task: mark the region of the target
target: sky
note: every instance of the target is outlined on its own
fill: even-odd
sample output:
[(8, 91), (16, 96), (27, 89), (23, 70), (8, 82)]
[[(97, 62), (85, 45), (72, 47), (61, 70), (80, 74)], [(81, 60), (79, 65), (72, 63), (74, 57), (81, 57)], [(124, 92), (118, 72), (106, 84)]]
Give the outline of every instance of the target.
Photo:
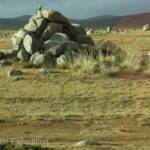
[(114, 15), (121, 16), (125, 15), (141, 13), (146, 12), (150, 12), (150, 0), (0, 0), (0, 18), (9, 18), (16, 17), (24, 15), (31, 15), (35, 14), (36, 9), (39, 4), (43, 4), (43, 10), (48, 9), (53, 9), (59, 11), (65, 16), (69, 18), (80, 19), (84, 19), (97, 16), (104, 15)]

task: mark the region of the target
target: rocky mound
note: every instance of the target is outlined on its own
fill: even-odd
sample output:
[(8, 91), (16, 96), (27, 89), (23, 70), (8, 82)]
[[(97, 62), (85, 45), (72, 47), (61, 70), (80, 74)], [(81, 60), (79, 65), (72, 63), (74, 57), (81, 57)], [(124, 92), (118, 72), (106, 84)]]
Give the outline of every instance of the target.
[(23, 61), (32, 61), (34, 65), (35, 64), (40, 64), (42, 63), (56, 65), (57, 61), (57, 59), (59, 63), (61, 58), (66, 57), (65, 59), (68, 59), (68, 57), (72, 56), (73, 53), (76, 52), (83, 47), (89, 47), (94, 46), (94, 42), (93, 41), (90, 37), (86, 35), (86, 31), (80, 25), (76, 24), (70, 24), (67, 18), (65, 17), (60, 13), (56, 11), (52, 10), (47, 10), (41, 11), (42, 6), (39, 6), (36, 11), (36, 15), (32, 16), (29, 21), (25, 26), (12, 36), (13, 51), (12, 54), (16, 54), (18, 58), (22, 60)]

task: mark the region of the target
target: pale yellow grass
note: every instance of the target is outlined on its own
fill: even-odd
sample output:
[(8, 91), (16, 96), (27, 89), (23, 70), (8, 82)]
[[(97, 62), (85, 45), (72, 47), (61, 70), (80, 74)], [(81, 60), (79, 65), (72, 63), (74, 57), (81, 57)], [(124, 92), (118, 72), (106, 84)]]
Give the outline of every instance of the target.
[[(0, 68), (0, 117), (1, 120), (9, 120), (32, 119), (46, 119), (46, 120), (54, 118), (60, 119), (73, 118), (95, 118), (101, 116), (110, 117), (127, 116), (131, 114), (135, 115), (140, 112), (146, 117), (150, 116), (149, 104), (150, 94), (149, 90), (150, 88), (149, 84), (150, 79), (137, 76), (137, 78), (133, 76), (129, 77), (111, 78), (103, 78), (98, 74), (94, 75), (90, 75), (85, 73), (68, 71), (56, 70), (56, 73), (50, 75), (42, 76), (38, 76), (34, 73), (40, 69), (25, 69), (21, 68), (20, 62), (10, 67), (6, 67)], [(128, 47), (132, 47), (136, 43), (138, 43), (138, 51), (142, 53), (148, 52), (150, 48), (149, 41), (150, 32), (145, 32), (138, 31), (134, 32), (124, 33), (114, 34), (114, 33), (103, 35), (92, 35), (92, 37), (96, 43), (102, 39), (108, 39), (114, 42), (118, 45), (127, 50)], [(25, 74), (21, 76), (19, 81), (12, 81), (13, 77), (7, 77), (7, 72), (13, 68), (17, 68), (21, 69)], [(10, 37), (8, 38), (0, 38), (0, 40), (4, 40), (6, 44), (1, 44), (0, 47), (4, 52), (11, 49)]]

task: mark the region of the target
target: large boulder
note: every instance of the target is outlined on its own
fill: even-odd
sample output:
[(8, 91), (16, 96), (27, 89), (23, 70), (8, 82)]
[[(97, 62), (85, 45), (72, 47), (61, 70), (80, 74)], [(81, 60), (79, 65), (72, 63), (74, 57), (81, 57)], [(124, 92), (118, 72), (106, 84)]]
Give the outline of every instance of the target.
[(67, 24), (69, 23), (67, 18), (63, 16), (60, 12), (53, 10), (46, 10), (42, 11), (42, 13), (43, 17), (52, 22), (62, 23)]
[(45, 40), (51, 39), (49, 38), (55, 33), (63, 33), (63, 25), (62, 24), (58, 24), (53, 22), (50, 22), (47, 26), (42, 34), (41, 38), (43, 38)]
[(76, 43), (77, 42), (80, 44), (86, 44), (90, 45), (95, 46), (94, 42), (90, 36), (77, 35), (76, 39)]
[(24, 39), (23, 41), (23, 45), (25, 49), (29, 54), (33, 54), (38, 51), (40, 51), (40, 49), (41, 47), (39, 42), (34, 35), (35, 34), (27, 34)]
[(22, 41), (23, 41), (19, 36), (18, 38), (16, 33), (12, 36), (11, 40), (13, 45), (13, 49), (15, 50), (19, 50), (22, 46)]
[(42, 33), (45, 28), (45, 27), (47, 24), (46, 18), (45, 20), (43, 17), (39, 18), (36, 16), (32, 16), (30, 19), (28, 24), (26, 25), (25, 25), (24, 29), (28, 31), (28, 32), (32, 32), (36, 33), (37, 37), (38, 36)]
[(25, 61), (29, 61), (29, 54), (23, 49), (21, 50), (17, 53), (17, 56), (20, 60)]
[(57, 41), (52, 40), (48, 40), (44, 42), (43, 45), (43, 50), (46, 51), (50, 50), (51, 48), (57, 46), (61, 44)]
[(150, 30), (150, 25), (148, 24), (147, 24), (143, 26), (143, 31), (147, 31)]
[(77, 43), (73, 41), (66, 41), (65, 43), (64, 41), (65, 47), (63, 53), (63, 54), (68, 56), (72, 56), (73, 52), (77, 52), (80, 48), (80, 45)]
[(22, 28), (22, 29), (19, 30), (16, 34), (17, 37), (21, 39), (24, 39), (25, 35), (28, 33), (27, 30), (26, 30)]
[(66, 34), (60, 33), (55, 33), (55, 35), (54, 33), (50, 39), (54, 41), (57, 41), (61, 43), (69, 40), (69, 38)]
[(72, 24), (72, 26), (76, 29), (74, 30), (78, 33), (76, 34), (82, 35), (86, 35), (86, 32), (82, 26), (78, 24)]
[(16, 50), (20, 50), (21, 47), (22, 49), (23, 40), (25, 37), (27, 33), (28, 32), (24, 29), (20, 29), (19, 31), (12, 36), (11, 41), (12, 39), (13, 49)]
[(115, 44), (112, 42), (108, 40), (104, 40), (106, 39), (102, 40), (96, 45), (96, 47), (98, 50), (102, 50), (102, 53), (106, 55), (106, 54), (109, 55), (117, 55), (122, 52), (120, 47)]
[(65, 34), (60, 33), (56, 33), (54, 34), (53, 34), (51, 38), (49, 39), (51, 40), (47, 40), (47, 41), (43, 43), (43, 50), (46, 51), (50, 51), (48, 50), (52, 51), (50, 49), (54, 47), (56, 47), (56, 49), (60, 49), (58, 51), (60, 51), (61, 48), (62, 50), (64, 46), (63, 47), (62, 43), (68, 41), (69, 39), (69, 37)]
[(61, 55), (64, 49), (66, 44), (64, 43), (62, 43), (56, 46), (51, 47), (50, 49), (45, 52), (53, 56), (57, 56)]
[(35, 54), (31, 56), (30, 61), (34, 63), (33, 64), (37, 65), (41, 64), (45, 64), (48, 65), (50, 64), (52, 65), (56, 62), (54, 62), (54, 58), (53, 58), (48, 54), (41, 54), (39, 52), (35, 53)]

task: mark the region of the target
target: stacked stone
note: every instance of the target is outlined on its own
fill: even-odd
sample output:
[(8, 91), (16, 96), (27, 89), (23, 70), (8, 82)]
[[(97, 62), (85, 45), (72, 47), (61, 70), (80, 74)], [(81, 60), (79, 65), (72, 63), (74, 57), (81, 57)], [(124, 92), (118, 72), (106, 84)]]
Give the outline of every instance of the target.
[(16, 33), (12, 36), (13, 52), (17, 54), (17, 57), (23, 61), (31, 61), (35, 64), (45, 63), (46, 64), (56, 64), (58, 58), (59, 61), (62, 56), (67, 58), (71, 56), (74, 52), (78, 52), (79, 49), (82, 49), (82, 47), (89, 47), (94, 46), (94, 42), (93, 41), (90, 37), (86, 35), (86, 32), (80, 25), (76, 24), (70, 24), (67, 18), (62, 15), (62, 14), (58, 12), (53, 10), (49, 10), (41, 11), (42, 6), (39, 6), (37, 9), (36, 15), (31, 17), (28, 24), (26, 25)]

